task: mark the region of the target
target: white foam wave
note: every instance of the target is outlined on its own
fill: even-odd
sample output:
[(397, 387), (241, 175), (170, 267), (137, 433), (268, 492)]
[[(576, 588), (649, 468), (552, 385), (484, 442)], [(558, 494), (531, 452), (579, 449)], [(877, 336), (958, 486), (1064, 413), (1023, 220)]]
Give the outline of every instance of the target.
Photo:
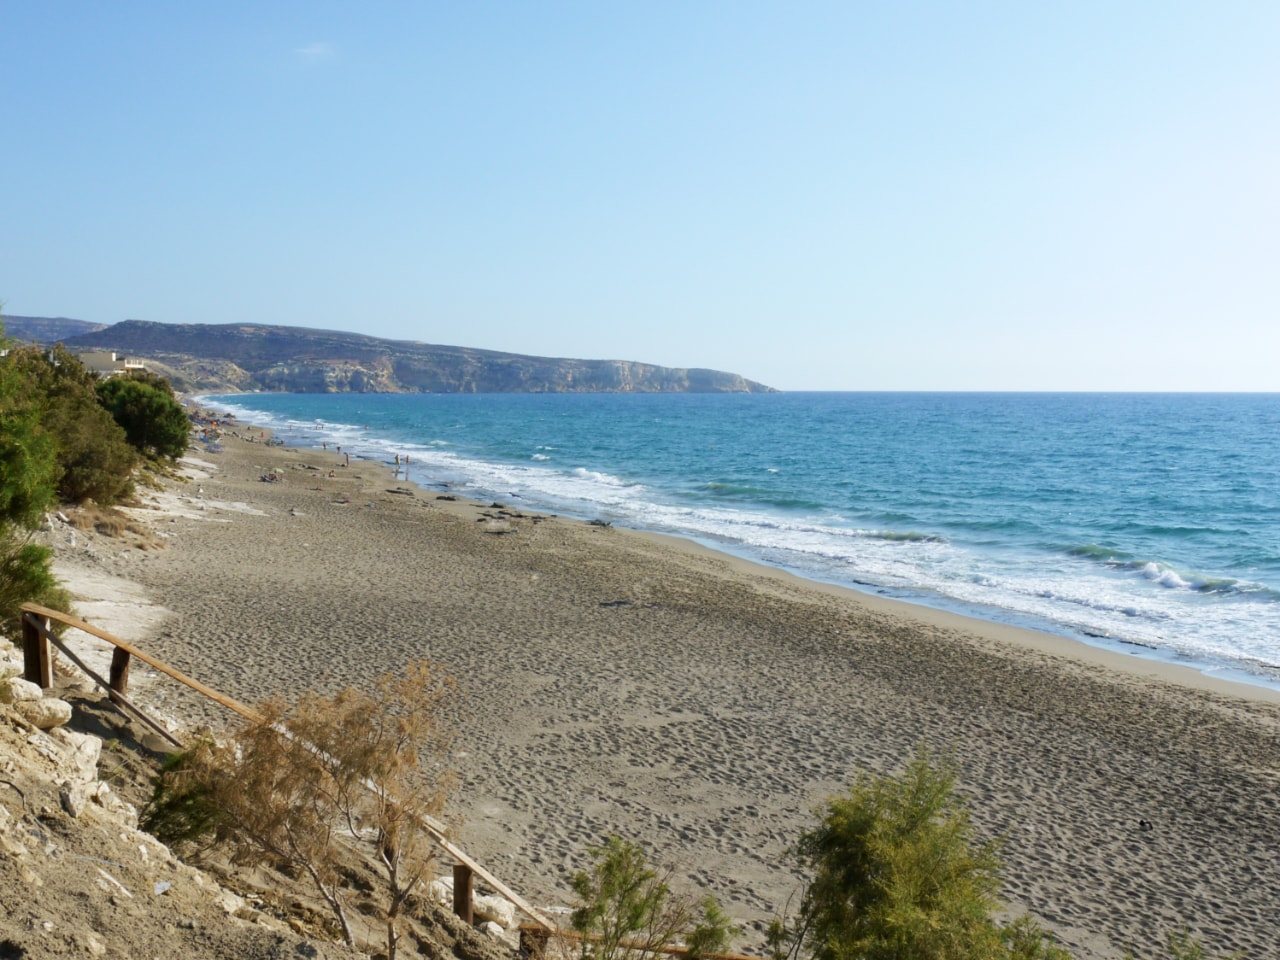
[(1154, 562), (1149, 562), (1142, 567), (1141, 572), (1146, 579), (1165, 587), (1176, 589), (1188, 589), (1192, 587), (1192, 583), (1186, 580), (1172, 569)]
[(573, 468), (572, 475), (577, 478), (582, 479), (612, 487), (622, 487), (635, 486), (622, 479), (603, 472), (590, 470), (581, 467)]
[(618, 475), (582, 467), (566, 470), (553, 466), (544, 446), (522, 463), (502, 463), (468, 456), (438, 437), (411, 444), (381, 441), (356, 424), (293, 422), (271, 416), (247, 403), (218, 405), (238, 417), (320, 443), (322, 439), (378, 459), (390, 460), (395, 452), (412, 457), (414, 481), (443, 484), (477, 497), (518, 495), (539, 508), (687, 536), (814, 577), (975, 612), (980, 615), (1142, 645), (1174, 658), (1187, 656), (1240, 664), (1242, 658), (1280, 665), (1280, 604), (1270, 592), (1260, 596), (1244, 590), (1215, 589), (1221, 583), (1180, 572), (1160, 563), (1102, 565), (1086, 557), (974, 549), (925, 534), (906, 535), (883, 527), (859, 527), (854, 517), (830, 512), (805, 516), (684, 503)]

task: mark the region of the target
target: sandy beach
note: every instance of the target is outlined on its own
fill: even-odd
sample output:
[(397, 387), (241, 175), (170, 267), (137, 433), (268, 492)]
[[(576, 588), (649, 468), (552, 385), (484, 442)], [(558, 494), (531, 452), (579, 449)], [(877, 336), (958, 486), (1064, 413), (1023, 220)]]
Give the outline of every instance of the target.
[[(500, 505), (439, 498), (443, 491), (404, 483), (385, 466), (228, 437), (220, 454), (198, 454), (195, 479), (170, 489), (163, 511), (152, 511), (165, 549), (104, 554), (92, 562), (100, 572), (140, 586), (149, 603), (144, 646), (177, 667), (243, 701), (361, 682), (417, 658), (430, 658), (459, 680), (462, 786), (451, 808), (459, 844), (537, 904), (569, 903), (568, 875), (585, 864), (586, 849), (613, 832), (640, 842), (692, 888), (713, 893), (747, 928), (738, 948), (758, 949), (761, 929), (800, 886), (788, 852), (819, 802), (863, 771), (897, 771), (919, 743), (954, 757), (981, 834), (1003, 838), (1005, 897), (1013, 913), (1032, 912), (1081, 958), (1153, 955), (1169, 931), (1186, 926), (1215, 950), (1243, 950), (1254, 959), (1280, 955), (1280, 695), (1059, 639), (814, 584), (680, 541), (532, 513), (515, 501)], [(227, 717), (158, 683), (145, 694), (165, 712), (221, 727)]]

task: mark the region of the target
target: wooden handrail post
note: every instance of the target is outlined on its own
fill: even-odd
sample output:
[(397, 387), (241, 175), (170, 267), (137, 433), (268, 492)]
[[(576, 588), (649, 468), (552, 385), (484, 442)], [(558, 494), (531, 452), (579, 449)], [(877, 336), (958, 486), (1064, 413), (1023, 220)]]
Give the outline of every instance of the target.
[[(255, 724), (266, 722), (259, 712), (197, 681), (130, 643), (67, 613), (29, 602), (22, 604), (23, 620), (24, 676), (47, 690), (53, 683), (52, 641), (74, 663), (97, 683), (108, 689), (112, 702), (126, 709), (180, 749), (183, 744), (126, 698), (129, 668), (133, 658), (138, 660)], [(473, 877), (477, 876), (531, 918), (537, 927), (549, 934), (556, 932), (555, 925), (524, 899), (448, 839), (442, 824), (424, 816), (418, 821), (437, 845), (455, 861), (455, 912), (469, 923), (474, 921)], [(115, 647), (108, 680), (93, 671), (51, 631), (53, 621), (106, 641)]]
[(126, 695), (128, 691), (129, 671), (131, 660), (131, 656), (129, 652), (116, 646), (113, 651), (109, 675), (110, 699), (115, 703), (120, 703), (120, 699), (115, 694)]
[(462, 863), (455, 863), (453, 867), (453, 912), (468, 925), (472, 925), (474, 921), (473, 904), (472, 896), (473, 892), (473, 871), (469, 865)]
[(52, 658), (49, 642), (41, 632), (40, 628), (41, 624), (46, 631), (51, 629), (51, 621), (46, 617), (38, 618), (30, 612), (24, 612), (22, 623), (24, 662), (24, 679), (37, 684), (44, 690), (53, 686)]

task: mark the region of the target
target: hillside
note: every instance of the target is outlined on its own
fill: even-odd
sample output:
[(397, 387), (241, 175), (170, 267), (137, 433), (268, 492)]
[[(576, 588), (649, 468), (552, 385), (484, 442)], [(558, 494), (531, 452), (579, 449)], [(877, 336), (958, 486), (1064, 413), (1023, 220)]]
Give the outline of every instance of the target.
[(4, 315), (2, 321), (6, 335), (21, 342), (37, 342), (43, 344), (50, 344), (70, 338), (104, 329), (108, 325), (62, 317), (53, 318), (14, 316)]
[(392, 393), (631, 392), (774, 392), (772, 388), (735, 374), (706, 369), (668, 368), (634, 361), (545, 358), (469, 348), (383, 339), (354, 333), (260, 324), (167, 324), (130, 320), (105, 328), (63, 338), (68, 348), (113, 350), (145, 361), (170, 377), (181, 391), (252, 391)]

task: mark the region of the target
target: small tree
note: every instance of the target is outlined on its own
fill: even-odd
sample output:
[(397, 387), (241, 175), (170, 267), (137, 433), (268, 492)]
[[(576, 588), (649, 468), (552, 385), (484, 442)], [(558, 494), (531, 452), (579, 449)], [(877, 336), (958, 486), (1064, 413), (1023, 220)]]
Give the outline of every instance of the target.
[[(45, 510), (53, 504), (57, 471), (54, 442), (41, 423), (37, 392), (18, 366), (7, 357), (0, 361), (0, 633), (13, 637), (20, 633), (19, 605), (32, 600), (66, 610), (69, 598), (58, 584), (51, 570), (52, 551), (30, 541), (33, 532)], [(0, 346), (4, 346), (3, 327), (0, 323)]]
[(90, 498), (103, 505), (111, 505), (133, 493), (132, 473), (139, 456), (126, 439), (125, 433), (99, 401), (96, 390), (97, 376), (60, 344), (47, 353), (35, 347), (23, 347), (12, 350), (9, 360), (27, 381), (40, 412), (41, 425), (53, 440), (58, 471), (57, 490), (61, 499), (78, 502)]
[(124, 377), (114, 377), (98, 382), (97, 393), (100, 401), (124, 430), (129, 443), (146, 455), (178, 459), (185, 452), (188, 443), (190, 424), (186, 413), (171, 393), (143, 380)]
[(801, 836), (797, 849), (802, 864), (813, 873), (793, 926), (776, 920), (769, 931), (769, 944), (775, 957), (797, 956), (805, 949), (817, 960), (982, 960), (993, 958), (1061, 960), (1068, 955), (1048, 942), (1040, 928), (1027, 918), (1003, 928), (991, 918), (999, 888), (994, 846), (976, 843), (966, 808), (955, 792), (955, 773), (950, 765), (935, 766), (922, 746), (900, 777), (861, 776), (845, 795), (830, 798), (819, 812), (821, 823)]
[(339, 865), (343, 839), (366, 848), (381, 867), (384, 883), (383, 914), (389, 959), (395, 960), (404, 906), (421, 881), (434, 855), (423, 821), (440, 813), (454, 779), (446, 764), (452, 738), (445, 714), (455, 686), (425, 663), (415, 663), (402, 673), (383, 676), (372, 694), (348, 688), (332, 696), (308, 693), (290, 710), (277, 700), (262, 707), (263, 720), (242, 726), (225, 743), (201, 742), (160, 778), (142, 822), (160, 836), (196, 842), (212, 833), (212, 842), (228, 845), (236, 862), (246, 864), (269, 863), (298, 870), (310, 878), (332, 912), (348, 945), (355, 945)]
[[(0, 366), (0, 522), (26, 528), (33, 527), (54, 499), (56, 472), (54, 441), (43, 428), (35, 389), (20, 367), (6, 359)], [(0, 326), (0, 347), (4, 343)]]
[(441, 814), (456, 778), (448, 764), (454, 733), (446, 715), (455, 694), (456, 683), (435, 671), (429, 663), (421, 661), (412, 664), (401, 674), (387, 674), (378, 681), (372, 696), (349, 688), (329, 698), (312, 695), (301, 699), (287, 727), (297, 742), (313, 745), (312, 762), (348, 834), (369, 844), (383, 872), (388, 960), (395, 960), (399, 933), (399, 920), (407, 900), (423, 879), (435, 852), (423, 823)]
[(660, 871), (650, 865), (643, 851), (633, 843), (611, 835), (602, 846), (588, 850), (593, 860), (592, 869), (575, 874), (571, 885), (581, 904), (571, 915), (570, 925), (580, 936), (581, 960), (636, 960), (656, 955), (659, 948), (684, 940), (691, 958), (724, 951), (735, 930), (712, 896), (699, 903), (691, 898), (672, 894), (669, 884), (671, 869)]
[(145, 383), (153, 387), (173, 400), (178, 398), (171, 382), (165, 377), (153, 371), (144, 369), (134, 369), (124, 373), (124, 379)]

